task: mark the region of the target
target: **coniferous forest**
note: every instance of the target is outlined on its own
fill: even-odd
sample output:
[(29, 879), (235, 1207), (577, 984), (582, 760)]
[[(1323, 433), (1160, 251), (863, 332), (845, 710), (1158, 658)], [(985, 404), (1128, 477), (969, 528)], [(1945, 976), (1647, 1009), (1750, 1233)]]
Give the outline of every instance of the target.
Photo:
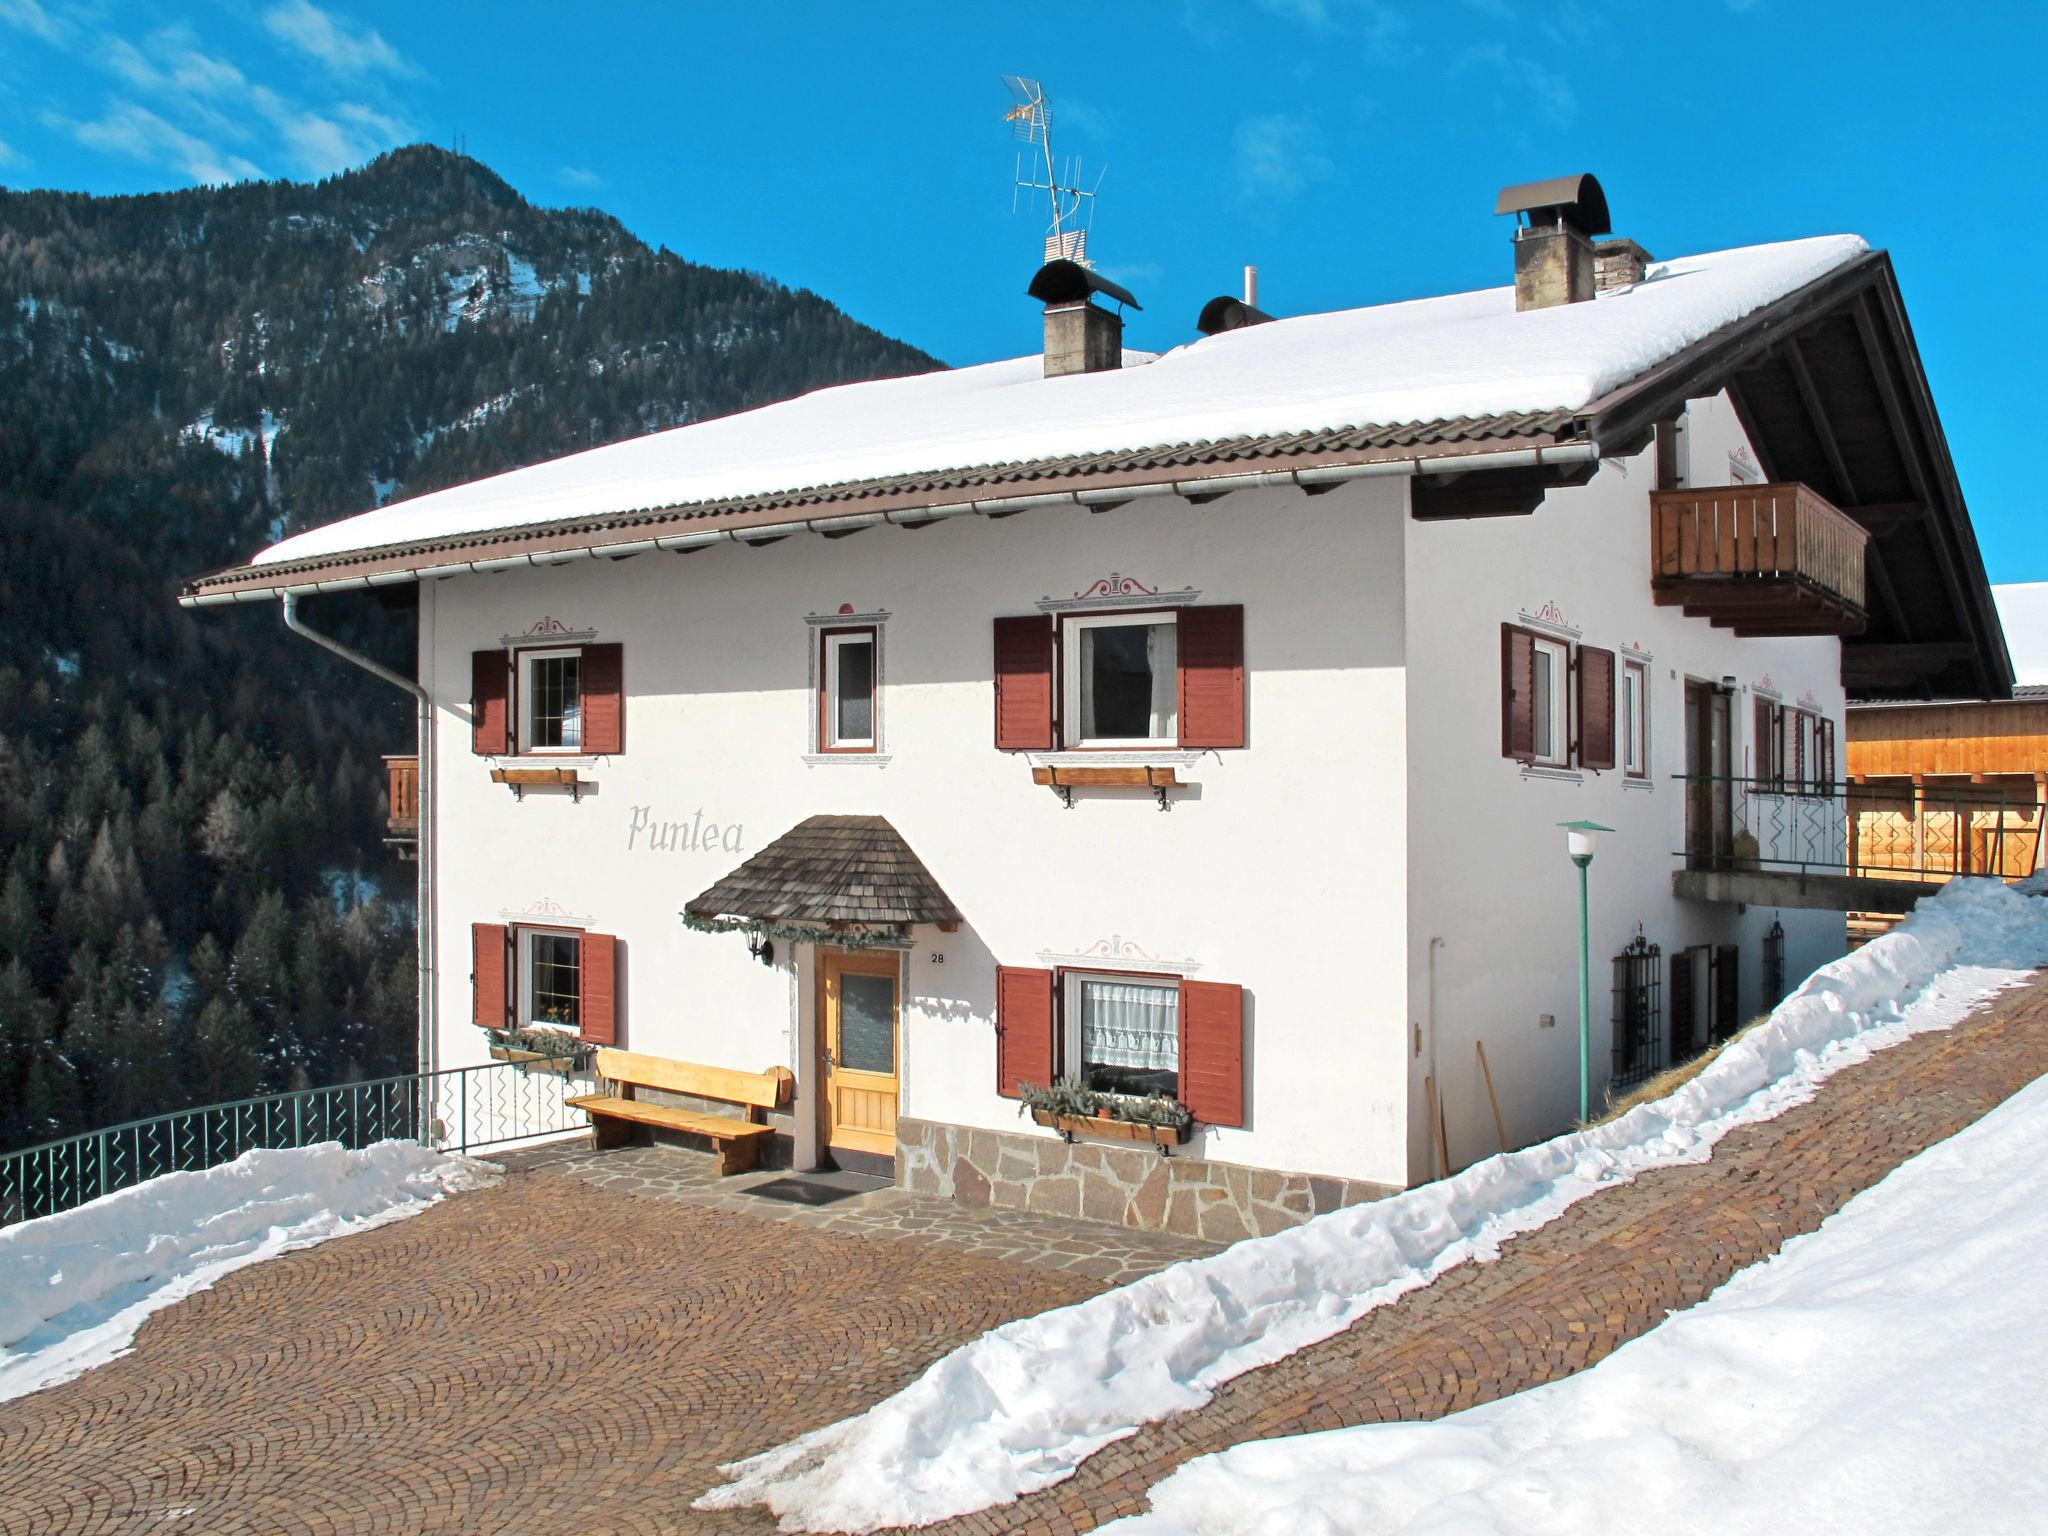
[[(317, 185), (274, 182), (123, 198), (0, 189), (0, 1149), (199, 1102), (409, 1070), (415, 1047), (412, 868), (385, 849), (382, 752), (412, 749), (411, 701), (284, 631), (271, 604), (185, 612), (173, 600), (184, 577), (242, 560), (281, 534), (453, 482), (854, 379), (926, 370), (934, 360), (854, 322), (818, 296), (650, 249), (598, 211), (537, 209), (476, 161), (417, 145)], [(306, 602), (308, 620), (409, 673), (411, 618), (350, 594)]]

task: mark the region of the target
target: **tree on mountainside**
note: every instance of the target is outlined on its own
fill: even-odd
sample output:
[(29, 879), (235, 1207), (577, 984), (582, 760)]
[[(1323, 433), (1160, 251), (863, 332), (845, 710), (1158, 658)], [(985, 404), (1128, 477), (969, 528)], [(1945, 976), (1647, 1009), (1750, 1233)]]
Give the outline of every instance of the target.
[[(650, 249), (601, 212), (536, 209), (476, 161), (416, 146), (320, 184), (258, 183), (130, 198), (0, 190), (0, 197), (0, 774), (0, 1149), (187, 1104), (408, 1069), (414, 1052), (416, 974), (409, 872), (384, 850), (381, 752), (410, 746), (413, 721), (403, 696), (290, 638), (263, 607), (188, 613), (174, 604), (180, 578), (245, 559), (278, 535), (405, 495), (834, 383), (937, 366), (808, 294)], [(308, 618), (392, 665), (408, 665), (412, 623), (364, 598), (311, 599)]]

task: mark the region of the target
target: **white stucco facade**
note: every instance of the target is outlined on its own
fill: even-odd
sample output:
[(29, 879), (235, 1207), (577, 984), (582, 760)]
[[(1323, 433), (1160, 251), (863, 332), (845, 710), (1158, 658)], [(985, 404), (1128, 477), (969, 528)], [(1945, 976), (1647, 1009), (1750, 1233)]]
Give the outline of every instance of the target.
[[(816, 961), (808, 945), (757, 964), (739, 937), (686, 931), (682, 904), (804, 818), (825, 812), (885, 815), (965, 916), (957, 932), (920, 927), (902, 958), (901, 1113), (922, 1120), (1041, 1136), (996, 1089), (995, 967), (1079, 965), (1183, 974), (1245, 988), (1246, 1125), (1198, 1131), (1191, 1155), (1402, 1185), (1431, 1173), (1424, 1074), (1441, 1087), (1454, 1166), (1497, 1150), (1474, 1042), (1485, 1040), (1511, 1145), (1556, 1132), (1575, 1110), (1576, 890), (1556, 822), (1583, 817), (1613, 826), (1592, 873), (1594, 1083), (1608, 1063), (1608, 958), (1640, 927), (1668, 955), (1694, 943), (1742, 946), (1746, 1012), (1762, 1006), (1758, 943), (1775, 913), (1675, 900), (1671, 880), (1682, 835), (1680, 694), (1686, 678), (1734, 679), (1738, 772), (1758, 683), (1841, 718), (1839, 641), (1741, 639), (1651, 602), (1647, 457), (1605, 464), (1585, 488), (1554, 492), (1534, 516), (1427, 524), (1410, 520), (1404, 480), (1359, 481), (1311, 498), (1292, 490), (1244, 491), (1203, 507), (1164, 497), (1097, 514), (1078, 508), (868, 532), (429, 581), (420, 600), (420, 677), (433, 698), (431, 865), (436, 873), (436, 1067), (485, 1061), (486, 1038), (471, 1022), (470, 924), (555, 922), (619, 939), (619, 1043), (637, 1051), (748, 1071), (787, 1065), (796, 1075), (795, 1160), (815, 1162)], [(1163, 756), (1188, 784), (1164, 814), (1143, 789), (1078, 789), (1071, 810), (992, 736), (991, 621), (1071, 601), (1113, 575), (1162, 594), (1243, 606), (1249, 746)], [(514, 794), (471, 749), (470, 656), (541, 627), (623, 646), (627, 722), (621, 754), (573, 760), (585, 787)], [(1645, 661), (1650, 682), (1651, 775), (1533, 772), (1500, 754), (1500, 624), (1528, 619)], [(845, 612), (879, 616), (881, 748), (872, 758), (814, 753), (816, 618)], [(1700, 483), (1724, 481), (1741, 433), (1726, 405), (1706, 401), (1690, 413), (1688, 455)], [(1784, 912), (1791, 977), (1841, 949), (1840, 914)]]

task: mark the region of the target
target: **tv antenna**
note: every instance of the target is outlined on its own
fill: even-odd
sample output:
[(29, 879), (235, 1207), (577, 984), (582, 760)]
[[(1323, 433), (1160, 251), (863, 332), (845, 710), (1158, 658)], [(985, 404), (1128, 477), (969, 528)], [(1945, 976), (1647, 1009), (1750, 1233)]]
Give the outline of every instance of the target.
[(1093, 185), (1083, 185), (1082, 161), (1077, 156), (1062, 162), (1055, 154), (1052, 137), (1053, 114), (1047, 94), (1038, 80), (1017, 76), (1003, 76), (1003, 81), (1014, 101), (1002, 119), (1012, 125), (1012, 137), (1026, 148), (1018, 150), (1013, 190), (1013, 214), (1023, 192), (1046, 193), (1050, 217), (1044, 244), (1044, 261), (1065, 259), (1090, 268), (1087, 245), (1097, 194), (1107, 166), (1097, 171)]

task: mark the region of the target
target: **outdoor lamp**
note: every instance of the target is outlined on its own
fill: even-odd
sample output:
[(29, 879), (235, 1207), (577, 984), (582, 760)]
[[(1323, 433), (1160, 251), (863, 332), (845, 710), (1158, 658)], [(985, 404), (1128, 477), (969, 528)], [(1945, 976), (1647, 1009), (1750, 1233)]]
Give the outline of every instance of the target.
[(1587, 820), (1577, 820), (1557, 824), (1567, 831), (1567, 851), (1579, 874), (1579, 930), (1580, 952), (1579, 985), (1579, 1121), (1583, 1126), (1589, 1116), (1589, 1056), (1591, 977), (1588, 908), (1588, 869), (1594, 857), (1598, 834), (1615, 829)]

